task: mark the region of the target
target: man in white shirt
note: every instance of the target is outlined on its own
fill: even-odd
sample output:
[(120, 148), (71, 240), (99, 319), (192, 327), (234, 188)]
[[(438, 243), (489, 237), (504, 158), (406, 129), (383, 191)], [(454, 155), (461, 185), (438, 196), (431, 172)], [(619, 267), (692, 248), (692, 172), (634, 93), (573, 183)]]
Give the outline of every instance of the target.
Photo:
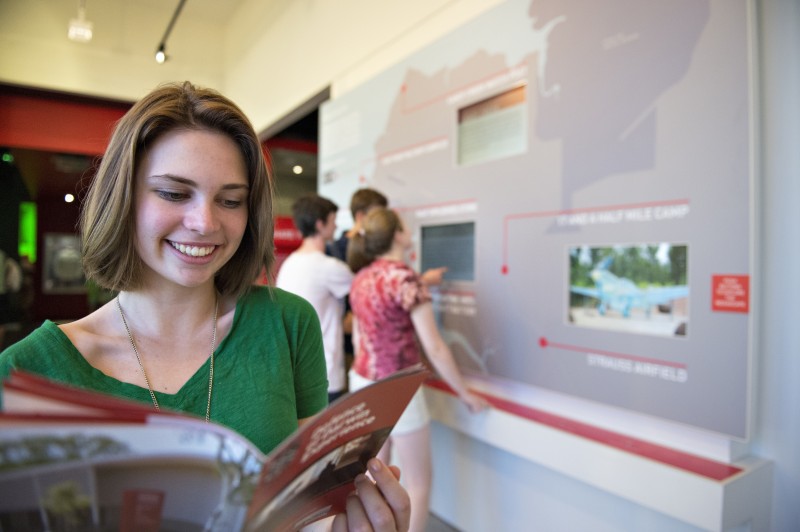
[(349, 293), (353, 275), (347, 264), (340, 260), (325, 254), (326, 243), (332, 240), (336, 227), (337, 205), (328, 199), (315, 195), (300, 197), (292, 206), (294, 223), (304, 238), (299, 248), (289, 255), (282, 264), (277, 275), (276, 286), (299, 295), (309, 301), (317, 311), (322, 329), (329, 383), (328, 394), (330, 402), (347, 392), (343, 338), (344, 297)]

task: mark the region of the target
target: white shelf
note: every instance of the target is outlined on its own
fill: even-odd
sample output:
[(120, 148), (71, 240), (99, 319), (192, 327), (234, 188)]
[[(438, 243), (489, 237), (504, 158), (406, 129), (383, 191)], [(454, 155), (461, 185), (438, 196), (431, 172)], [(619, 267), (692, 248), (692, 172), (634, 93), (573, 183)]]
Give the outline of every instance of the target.
[[(625, 499), (705, 530), (723, 531), (748, 522), (752, 530), (768, 529), (773, 463), (754, 457), (745, 457), (728, 464), (741, 470), (717, 477), (692, 471), (690, 467), (682, 467), (630, 452), (623, 448), (626, 437), (621, 434), (617, 445), (604, 443), (494, 408), (484, 413), (472, 415), (451, 394), (426, 386), (426, 394), (433, 419), (472, 438)], [(676, 451), (688, 462), (709, 463), (709, 458), (688, 455), (683, 451)], [(453, 486), (454, 491), (462, 488)]]

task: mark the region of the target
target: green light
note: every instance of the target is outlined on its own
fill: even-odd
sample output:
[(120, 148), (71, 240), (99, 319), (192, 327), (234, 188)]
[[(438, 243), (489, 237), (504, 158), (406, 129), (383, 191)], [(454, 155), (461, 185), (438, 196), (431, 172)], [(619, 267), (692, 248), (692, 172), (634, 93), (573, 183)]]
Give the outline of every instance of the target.
[(2, 156), (2, 161), (6, 163), (13, 163), (14, 161), (14, 156), (9, 153), (3, 153)]
[(37, 205), (33, 202), (21, 202), (19, 209), (19, 243), (18, 252), (20, 256), (27, 256), (31, 263), (36, 263), (36, 243), (37, 221)]

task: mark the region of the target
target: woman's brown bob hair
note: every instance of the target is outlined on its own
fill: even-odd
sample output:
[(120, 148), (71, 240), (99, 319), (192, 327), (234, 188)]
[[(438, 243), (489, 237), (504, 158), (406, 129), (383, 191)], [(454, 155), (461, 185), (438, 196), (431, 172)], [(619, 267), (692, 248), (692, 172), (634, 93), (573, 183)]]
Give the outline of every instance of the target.
[(388, 252), (391, 248), (396, 233), (403, 230), (402, 220), (396, 212), (386, 207), (376, 207), (369, 211), (362, 221), (361, 230), (353, 236), (348, 246), (347, 262), (353, 272), (357, 272), (371, 263), (377, 257)]
[(143, 264), (135, 249), (135, 222), (134, 207), (136, 172), (143, 154), (162, 134), (177, 129), (206, 129), (221, 133), (231, 138), (239, 148), (246, 165), (249, 183), (248, 223), (240, 245), (236, 252), (215, 276), (215, 284), (220, 294), (243, 295), (253, 283), (264, 266), (269, 273), (274, 262), (273, 239), (273, 184), (267, 169), (261, 145), (251, 124), (239, 107), (216, 91), (197, 87), (188, 82), (160, 86), (136, 103), (117, 123), (97, 173), (90, 186), (81, 211), (81, 222), (83, 264), (87, 277), (106, 289), (128, 291), (140, 288)]

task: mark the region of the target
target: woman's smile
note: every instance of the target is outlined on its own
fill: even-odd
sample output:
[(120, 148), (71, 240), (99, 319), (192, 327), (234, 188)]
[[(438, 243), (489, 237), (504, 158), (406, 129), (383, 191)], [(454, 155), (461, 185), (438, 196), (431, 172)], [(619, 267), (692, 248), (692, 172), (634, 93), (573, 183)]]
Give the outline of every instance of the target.
[(172, 247), (180, 252), (181, 254), (193, 257), (205, 257), (213, 253), (216, 246), (212, 245), (190, 245), (169, 241)]

